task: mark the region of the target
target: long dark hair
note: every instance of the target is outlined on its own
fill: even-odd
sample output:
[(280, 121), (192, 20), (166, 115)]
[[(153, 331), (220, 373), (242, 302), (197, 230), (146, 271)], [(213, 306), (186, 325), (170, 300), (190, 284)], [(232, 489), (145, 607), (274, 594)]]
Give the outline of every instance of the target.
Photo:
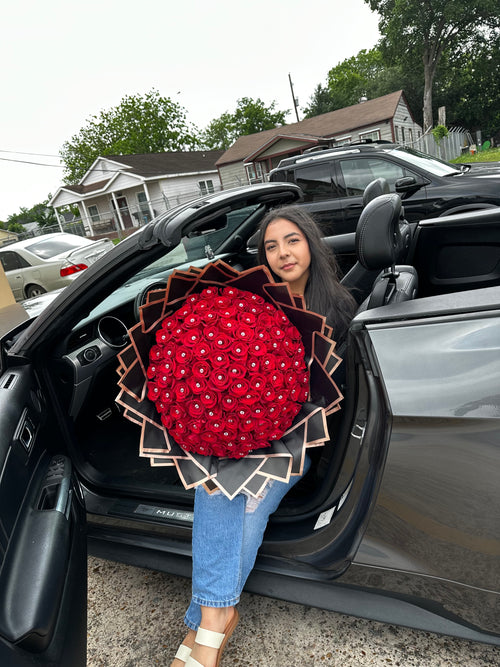
[(264, 243), (265, 232), (269, 224), (279, 218), (283, 218), (297, 225), (306, 238), (308, 243), (311, 256), (310, 271), (304, 294), (307, 309), (326, 316), (328, 324), (334, 328), (334, 335), (339, 341), (343, 338), (356, 309), (356, 302), (350, 293), (340, 282), (338, 265), (334, 255), (323, 241), (318, 228), (312, 217), (301, 206), (293, 205), (288, 205), (270, 210), (261, 221), (259, 229), (258, 257), (260, 263), (268, 267), (277, 281), (282, 281), (272, 271), (267, 260)]

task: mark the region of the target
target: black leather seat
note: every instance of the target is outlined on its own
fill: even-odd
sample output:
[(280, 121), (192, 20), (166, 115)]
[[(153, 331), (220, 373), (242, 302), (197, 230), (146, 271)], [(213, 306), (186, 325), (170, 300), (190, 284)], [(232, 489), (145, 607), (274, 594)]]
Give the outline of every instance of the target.
[(410, 228), (404, 219), (402, 203), (398, 194), (382, 194), (371, 200), (362, 211), (356, 230), (356, 252), (359, 263), (368, 271), (380, 271), (369, 294), (357, 312), (385, 305), (413, 299), (417, 295), (418, 285), (418, 276), (415, 267), (397, 263), (406, 259), (410, 241)]
[(390, 188), (388, 183), (386, 179), (379, 177), (373, 181), (368, 184), (365, 189), (363, 195), (363, 205), (365, 208), (367, 204), (375, 198), (383, 194), (390, 194)]

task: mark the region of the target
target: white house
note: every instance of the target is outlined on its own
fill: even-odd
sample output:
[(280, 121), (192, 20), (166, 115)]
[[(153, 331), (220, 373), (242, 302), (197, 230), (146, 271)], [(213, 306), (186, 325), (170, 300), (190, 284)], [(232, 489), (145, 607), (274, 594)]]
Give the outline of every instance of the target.
[(163, 212), (179, 204), (221, 189), (220, 178), (215, 164), (224, 151), (191, 151), (133, 155), (98, 157), (77, 185), (64, 185), (59, 188), (49, 203), (54, 208), (61, 226), (63, 222), (60, 210), (70, 205), (77, 205), (87, 233), (92, 236), (141, 226)]

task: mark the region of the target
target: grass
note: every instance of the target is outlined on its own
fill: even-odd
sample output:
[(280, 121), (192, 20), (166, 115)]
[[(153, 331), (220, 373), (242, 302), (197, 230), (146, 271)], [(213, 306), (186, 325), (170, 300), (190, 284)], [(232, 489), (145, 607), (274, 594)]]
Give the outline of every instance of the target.
[(500, 147), (497, 147), (482, 151), (480, 151), (474, 155), (466, 154), (449, 161), (452, 163), (466, 163), (481, 162), (500, 161)]

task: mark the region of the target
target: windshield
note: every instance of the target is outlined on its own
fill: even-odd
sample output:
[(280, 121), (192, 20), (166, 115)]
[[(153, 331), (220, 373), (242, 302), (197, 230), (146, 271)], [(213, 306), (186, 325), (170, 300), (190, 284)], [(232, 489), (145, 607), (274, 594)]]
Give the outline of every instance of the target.
[(219, 229), (205, 229), (202, 233), (192, 232), (182, 237), (180, 244), (171, 250), (163, 253), (160, 258), (156, 253), (156, 259), (152, 261), (128, 278), (126, 282), (116, 289), (97, 306), (89, 314), (78, 326), (103, 314), (117, 305), (133, 299), (142, 290), (155, 281), (167, 281), (174, 268), (187, 270), (191, 266), (202, 268), (210, 261), (224, 256), (220, 251), (221, 245), (236, 233), (234, 232), (262, 206), (258, 204), (245, 207), (228, 213), (223, 228)]
[(462, 173), (458, 167), (437, 158), (408, 147), (400, 147), (389, 150), (388, 153), (393, 154), (402, 160), (406, 161), (410, 165), (416, 166), (426, 170), (437, 176), (445, 176), (454, 175)]

